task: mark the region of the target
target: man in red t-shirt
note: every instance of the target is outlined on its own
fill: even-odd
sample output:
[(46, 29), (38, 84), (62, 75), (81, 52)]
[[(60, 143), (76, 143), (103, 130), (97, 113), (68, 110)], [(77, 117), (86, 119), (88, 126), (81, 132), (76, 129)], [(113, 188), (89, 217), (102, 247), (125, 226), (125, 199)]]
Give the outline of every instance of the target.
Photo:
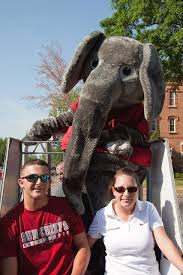
[(24, 200), (7, 213), (0, 221), (0, 252), (2, 271), (3, 275), (15, 274), (28, 275), (58, 274), (63, 275), (80, 275), (85, 274), (90, 257), (90, 250), (88, 245), (83, 223), (81, 217), (74, 211), (65, 198), (60, 198), (48, 196), (48, 190), (50, 186), (50, 175), (47, 163), (41, 160), (30, 160), (21, 168), (20, 175), (18, 182), (23, 192)]

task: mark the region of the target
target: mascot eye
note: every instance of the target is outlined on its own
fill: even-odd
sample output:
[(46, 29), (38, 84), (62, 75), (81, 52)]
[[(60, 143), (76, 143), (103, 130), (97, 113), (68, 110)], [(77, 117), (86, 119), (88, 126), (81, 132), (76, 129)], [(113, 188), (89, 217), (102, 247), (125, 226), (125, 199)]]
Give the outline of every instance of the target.
[(128, 66), (124, 65), (126, 66), (121, 66), (120, 69), (120, 77), (122, 81), (135, 81), (137, 78), (137, 73), (133, 66)]
[(89, 61), (91, 62), (89, 63), (90, 65), (90, 67), (92, 70), (96, 68), (99, 62), (99, 60), (97, 56), (96, 58), (95, 58)]
[(121, 70), (124, 76), (129, 76), (131, 74), (132, 70), (129, 66), (126, 66), (121, 69), (123, 70)]

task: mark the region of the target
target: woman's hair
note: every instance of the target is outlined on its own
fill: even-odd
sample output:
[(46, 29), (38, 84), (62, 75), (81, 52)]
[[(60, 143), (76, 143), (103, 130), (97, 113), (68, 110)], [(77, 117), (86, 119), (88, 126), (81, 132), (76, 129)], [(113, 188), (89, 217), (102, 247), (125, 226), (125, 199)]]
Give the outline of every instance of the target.
[(117, 170), (114, 175), (112, 179), (111, 178), (111, 182), (110, 186), (112, 187), (114, 184), (116, 180), (116, 178), (120, 175), (124, 175), (122, 174), (127, 175), (128, 175), (134, 178), (134, 179), (138, 187), (140, 183), (139, 184), (139, 179), (137, 175), (134, 171), (129, 168), (122, 168), (118, 170)]
[(114, 197), (112, 190), (112, 186), (114, 186), (116, 179), (119, 175), (128, 175), (134, 178), (135, 181), (137, 185), (138, 188), (140, 185), (139, 179), (137, 175), (134, 171), (129, 168), (122, 168), (120, 169), (115, 172), (114, 173), (113, 177), (111, 178), (107, 193), (109, 197), (109, 200), (113, 199)]
[(48, 163), (43, 160), (39, 159), (33, 159), (35, 160), (30, 160), (25, 163), (21, 168), (20, 171), (20, 175), (24, 169), (29, 166), (35, 165), (46, 166), (48, 169), (49, 171), (49, 168)]

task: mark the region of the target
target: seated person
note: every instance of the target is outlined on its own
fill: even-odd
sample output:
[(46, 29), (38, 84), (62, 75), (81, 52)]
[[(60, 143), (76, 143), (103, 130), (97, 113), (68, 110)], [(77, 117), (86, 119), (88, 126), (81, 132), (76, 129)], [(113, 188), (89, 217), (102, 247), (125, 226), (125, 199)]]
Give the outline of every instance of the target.
[(80, 275), (85, 274), (90, 258), (90, 252), (83, 223), (81, 218), (71, 207), (66, 198), (54, 197), (48, 196), (48, 190), (51, 182), (49, 169), (47, 163), (41, 160), (30, 160), (22, 166), (20, 173), (20, 177), (18, 180), (19, 187), (23, 190), (24, 200), (17, 205), (4, 216), (0, 221), (0, 242), (1, 274), (6, 275), (22, 274), (31, 275), (35, 274), (38, 275), (45, 274)]
[(160, 275), (158, 263), (156, 260), (154, 248), (154, 239), (162, 252), (171, 263), (174, 264), (183, 274), (183, 260), (178, 250), (167, 235), (164, 229), (162, 221), (156, 209), (153, 204), (147, 201), (140, 201), (137, 199), (138, 195), (138, 179), (135, 173), (129, 169), (124, 168), (117, 171), (111, 183), (111, 190), (114, 197), (108, 205), (97, 212), (89, 229), (88, 236), (90, 247), (99, 239), (103, 237), (104, 243), (106, 249), (105, 266), (105, 275), (117, 275), (121, 274), (132, 275)]

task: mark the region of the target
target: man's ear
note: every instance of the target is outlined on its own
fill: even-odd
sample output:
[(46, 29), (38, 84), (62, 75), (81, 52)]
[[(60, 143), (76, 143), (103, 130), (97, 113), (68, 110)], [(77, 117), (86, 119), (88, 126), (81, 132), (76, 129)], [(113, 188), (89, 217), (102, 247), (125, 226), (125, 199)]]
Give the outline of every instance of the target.
[(23, 180), (19, 178), (17, 182), (21, 189), (22, 188), (23, 190)]

